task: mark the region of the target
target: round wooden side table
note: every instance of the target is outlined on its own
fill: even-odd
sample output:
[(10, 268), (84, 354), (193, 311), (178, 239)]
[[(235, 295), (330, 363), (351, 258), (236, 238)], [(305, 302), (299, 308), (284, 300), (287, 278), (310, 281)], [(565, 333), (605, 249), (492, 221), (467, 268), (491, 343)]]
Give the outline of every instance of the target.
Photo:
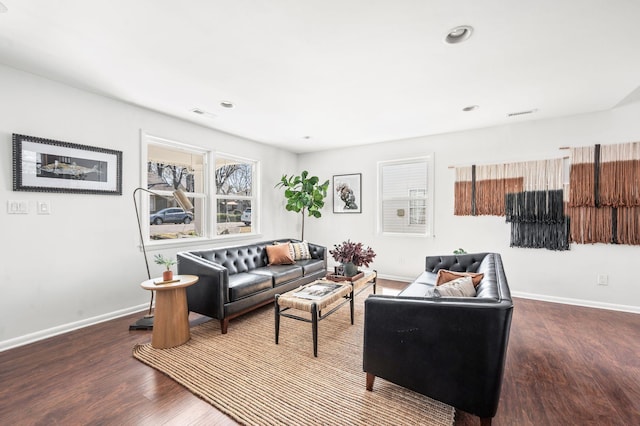
[(164, 349), (178, 346), (186, 342), (190, 339), (190, 335), (186, 294), (186, 287), (195, 284), (199, 278), (194, 275), (175, 275), (174, 279), (179, 281), (166, 284), (156, 284), (162, 281), (162, 277), (144, 281), (140, 286), (147, 290), (156, 291), (156, 297), (154, 321), (151, 344), (153, 348)]

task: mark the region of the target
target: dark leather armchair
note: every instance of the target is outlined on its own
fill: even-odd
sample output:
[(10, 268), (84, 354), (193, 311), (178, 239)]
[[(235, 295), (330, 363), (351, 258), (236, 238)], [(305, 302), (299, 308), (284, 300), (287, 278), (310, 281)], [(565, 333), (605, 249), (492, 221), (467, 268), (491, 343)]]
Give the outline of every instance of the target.
[[(489, 425), (497, 411), (503, 375), (513, 306), (500, 255), (495, 252), (451, 256), (428, 256), (426, 262), (426, 271), (399, 296), (370, 295), (365, 302), (363, 367), (367, 375), (366, 388), (372, 391), (375, 377), (379, 377), (465, 411), (479, 416), (483, 425)], [(472, 298), (430, 297), (437, 270), (442, 269), (485, 273), (484, 277), (476, 289), (478, 295)]]

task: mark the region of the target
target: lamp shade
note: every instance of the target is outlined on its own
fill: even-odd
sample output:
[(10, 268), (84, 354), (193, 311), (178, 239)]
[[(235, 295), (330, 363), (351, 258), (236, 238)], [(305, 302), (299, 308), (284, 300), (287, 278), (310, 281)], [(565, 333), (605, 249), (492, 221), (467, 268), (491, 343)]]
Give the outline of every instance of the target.
[(183, 190), (179, 188), (173, 192), (173, 196), (174, 198), (183, 210), (188, 211), (193, 211), (194, 207), (188, 198)]

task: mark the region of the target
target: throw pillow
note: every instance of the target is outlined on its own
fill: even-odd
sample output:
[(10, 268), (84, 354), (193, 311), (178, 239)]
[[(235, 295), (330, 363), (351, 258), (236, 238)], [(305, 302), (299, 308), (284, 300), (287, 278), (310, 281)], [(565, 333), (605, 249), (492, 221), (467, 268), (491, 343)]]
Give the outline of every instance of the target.
[(311, 255), (307, 241), (305, 241), (298, 243), (289, 243), (289, 249), (291, 256), (294, 260), (302, 260), (311, 259)]
[(435, 297), (475, 297), (476, 293), (471, 276), (466, 276), (464, 277), (458, 278), (447, 283), (437, 286), (433, 291)]
[(290, 253), (288, 244), (277, 244), (275, 245), (267, 245), (266, 248), (269, 265), (273, 265), (294, 264), (295, 262)]
[(461, 272), (452, 271), (441, 269), (437, 272), (436, 281), (436, 285), (438, 286), (456, 279), (467, 276), (471, 277), (474, 287), (478, 285), (485, 275), (483, 273)]

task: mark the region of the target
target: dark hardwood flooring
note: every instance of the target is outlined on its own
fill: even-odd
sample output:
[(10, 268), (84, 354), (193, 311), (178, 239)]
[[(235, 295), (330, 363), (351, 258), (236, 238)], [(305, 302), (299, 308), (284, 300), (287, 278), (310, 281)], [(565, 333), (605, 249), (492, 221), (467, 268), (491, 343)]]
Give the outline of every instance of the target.
[[(87, 424), (149, 425), (168, 424), (236, 425), (233, 421), (167, 377), (134, 359), (131, 354), (133, 344), (150, 342), (150, 331), (128, 331), (128, 326), (142, 315), (134, 315), (110, 321), (0, 353), (0, 425), (64, 425)], [(493, 425), (640, 425), (640, 315), (520, 299), (516, 299), (500, 406)], [(457, 411), (456, 425), (479, 425), (478, 417)], [(391, 292), (405, 284), (379, 279), (379, 285)], [(193, 322), (203, 321), (196, 315), (192, 315)], [(229, 329), (233, 333), (233, 320)]]

